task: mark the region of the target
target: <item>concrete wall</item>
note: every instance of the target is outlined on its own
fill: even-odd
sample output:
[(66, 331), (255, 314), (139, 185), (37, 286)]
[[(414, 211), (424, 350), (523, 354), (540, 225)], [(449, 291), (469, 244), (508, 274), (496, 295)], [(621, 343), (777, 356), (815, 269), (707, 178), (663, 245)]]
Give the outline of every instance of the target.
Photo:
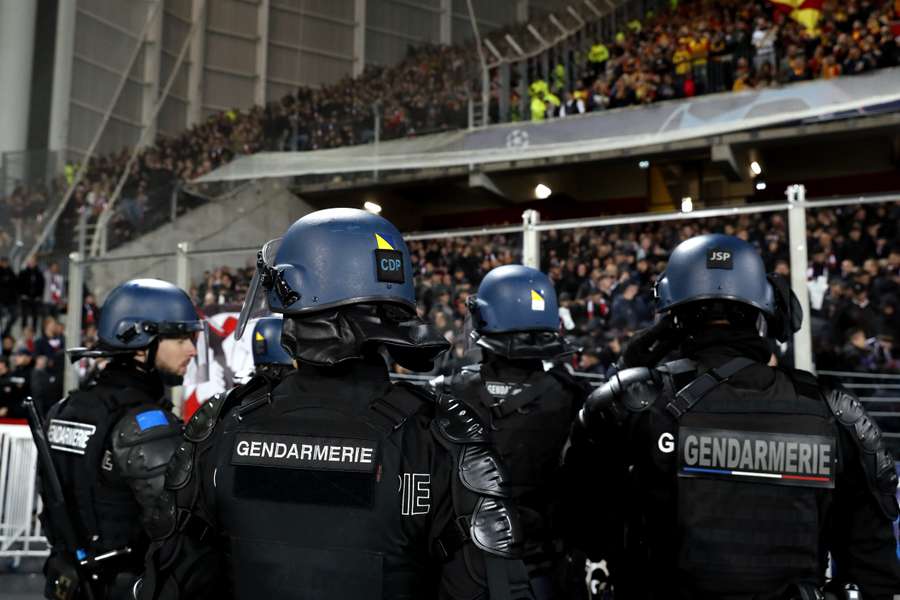
[[(192, 256), (190, 261), (191, 283), (197, 283), (204, 270), (222, 266), (243, 267), (255, 261), (255, 252), (264, 242), (281, 235), (293, 221), (314, 210), (310, 205), (287, 190), (283, 181), (274, 180), (247, 186), (229, 197), (190, 211), (175, 222), (130, 242), (108, 253), (104, 261), (87, 264), (86, 277), (88, 288), (101, 300), (110, 289), (123, 281), (138, 277), (155, 277), (175, 282), (176, 277), (175, 254), (178, 243), (188, 241), (194, 251), (215, 250), (216, 252)], [(171, 256), (135, 259), (130, 257), (171, 252)]]
[[(463, 43), (472, 37), (465, 0), (68, 0), (61, 4), (69, 18), (59, 19), (54, 89), (57, 112), (51, 132), (51, 148), (76, 159), (88, 148), (122, 76), (128, 79), (99, 142), (99, 156), (135, 145), (143, 129), (150, 144), (156, 133), (175, 135), (218, 111), (236, 108), (245, 110), (295, 92), (298, 87), (321, 86), (361, 73), (365, 65), (393, 65), (405, 57), (409, 45)], [(482, 35), (515, 22), (517, 11), (496, 0), (472, 0)], [(180, 51), (194, 25), (196, 29), (159, 114), (154, 117), (152, 108), (173, 71)], [(536, 9), (559, 0), (517, 0)], [(140, 48), (134, 66), (126, 73), (127, 62), (136, 48)]]

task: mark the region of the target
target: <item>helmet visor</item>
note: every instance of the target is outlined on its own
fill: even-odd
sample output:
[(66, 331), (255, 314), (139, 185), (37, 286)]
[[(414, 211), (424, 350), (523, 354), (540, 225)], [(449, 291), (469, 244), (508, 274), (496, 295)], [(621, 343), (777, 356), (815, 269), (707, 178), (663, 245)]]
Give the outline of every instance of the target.
[(274, 266), (274, 260), (283, 238), (276, 238), (266, 243), (257, 254), (257, 267), (252, 279), (241, 310), (237, 326), (234, 333), (236, 339), (241, 339), (249, 323), (253, 320), (270, 314), (271, 312), (268, 306), (266, 290), (264, 279), (269, 277), (269, 272)]
[(211, 356), (209, 323), (205, 320), (197, 322), (200, 328), (191, 332), (192, 337), (196, 350), (196, 355), (189, 364), (185, 379), (196, 385), (209, 381)]
[(196, 321), (167, 321), (161, 322), (156, 325), (156, 331), (158, 336), (163, 337), (192, 337), (196, 344), (198, 335), (207, 330), (207, 325), (205, 320), (198, 320)]

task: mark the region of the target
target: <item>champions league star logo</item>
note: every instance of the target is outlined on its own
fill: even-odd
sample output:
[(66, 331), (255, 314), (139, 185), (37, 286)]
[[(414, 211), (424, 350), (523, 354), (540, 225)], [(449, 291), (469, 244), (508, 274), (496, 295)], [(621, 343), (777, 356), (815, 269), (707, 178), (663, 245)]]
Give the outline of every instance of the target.
[(506, 136), (506, 145), (508, 149), (526, 149), (529, 145), (529, 136), (526, 130), (514, 129)]

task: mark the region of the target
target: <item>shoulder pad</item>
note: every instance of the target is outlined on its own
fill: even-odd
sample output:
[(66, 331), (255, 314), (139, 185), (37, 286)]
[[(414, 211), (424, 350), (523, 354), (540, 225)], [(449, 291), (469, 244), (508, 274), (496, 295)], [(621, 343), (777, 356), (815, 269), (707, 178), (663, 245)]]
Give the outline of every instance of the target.
[(237, 399), (232, 397), (238, 392), (240, 386), (225, 393), (216, 394), (197, 409), (186, 426), (184, 436), (189, 442), (199, 443), (209, 438), (215, 427), (226, 404), (232, 404)]
[(478, 418), (475, 412), (448, 394), (444, 393), (438, 397), (438, 413), (435, 420), (436, 427), (441, 436), (448, 441), (455, 444), (481, 444), (489, 442), (483, 425)]
[(113, 430), (112, 443), (113, 456), (125, 478), (143, 478), (152, 477), (164, 471), (173, 453), (182, 429), (177, 418), (171, 413), (158, 408), (143, 408), (131, 411), (117, 422)]
[(840, 424), (853, 431), (854, 437), (865, 452), (873, 454), (880, 445), (882, 435), (880, 429), (869, 417), (858, 398), (843, 390), (832, 390), (826, 397), (829, 407)]
[(520, 555), (524, 540), (522, 528), (518, 513), (507, 500), (498, 498), (482, 497), (476, 506), (470, 520), (470, 536), (474, 545), (485, 552), (505, 558), (514, 558)]
[(661, 388), (652, 370), (646, 367), (636, 367), (622, 370), (612, 375), (609, 380), (590, 394), (581, 413), (582, 424), (588, 425), (590, 420), (598, 416), (604, 419), (611, 418), (614, 422), (621, 423), (626, 417), (628, 412), (641, 412), (650, 408), (660, 392)]
[(827, 404), (839, 423), (852, 434), (852, 438), (862, 451), (861, 460), (869, 489), (878, 502), (886, 518), (893, 521), (897, 519), (900, 511), (896, 494), (898, 485), (898, 478), (895, 463), (891, 454), (884, 446), (881, 430), (866, 412), (858, 398), (844, 390), (836, 389), (826, 395)]
[(174, 525), (175, 506), (172, 494), (165, 489), (165, 476), (170, 461), (180, 440), (181, 432), (180, 422), (173, 414), (158, 408), (143, 407), (131, 411), (116, 424), (113, 430), (112, 443), (113, 459), (123, 478), (127, 480), (141, 509), (141, 522), (151, 538), (158, 539), (170, 533)]
[(218, 421), (227, 414), (230, 409), (248, 399), (251, 395), (266, 388), (270, 392), (274, 384), (274, 380), (264, 374), (257, 374), (244, 384), (239, 385), (224, 393), (217, 394), (205, 402), (194, 414), (185, 429), (185, 439), (191, 442), (198, 443), (207, 440), (212, 434)]
[(465, 487), (476, 494), (497, 497), (511, 497), (510, 479), (504, 466), (494, 451), (488, 445), (466, 445), (459, 456), (459, 478)]
[(613, 376), (619, 381), (622, 404), (631, 412), (641, 412), (651, 407), (661, 390), (658, 377), (654, 371), (646, 368), (639, 367), (622, 371)]

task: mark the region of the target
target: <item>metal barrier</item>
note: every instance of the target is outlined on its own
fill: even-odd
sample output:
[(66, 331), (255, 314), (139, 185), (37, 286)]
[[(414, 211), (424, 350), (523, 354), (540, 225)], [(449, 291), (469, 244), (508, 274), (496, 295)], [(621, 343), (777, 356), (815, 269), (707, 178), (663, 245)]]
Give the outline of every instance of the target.
[(41, 509), (41, 501), (36, 491), (37, 454), (28, 425), (12, 424), (0, 424), (0, 557), (13, 558), (16, 562), (24, 557), (45, 556), (49, 554), (49, 546), (45, 538), (41, 533), (41, 526), (37, 516)]

